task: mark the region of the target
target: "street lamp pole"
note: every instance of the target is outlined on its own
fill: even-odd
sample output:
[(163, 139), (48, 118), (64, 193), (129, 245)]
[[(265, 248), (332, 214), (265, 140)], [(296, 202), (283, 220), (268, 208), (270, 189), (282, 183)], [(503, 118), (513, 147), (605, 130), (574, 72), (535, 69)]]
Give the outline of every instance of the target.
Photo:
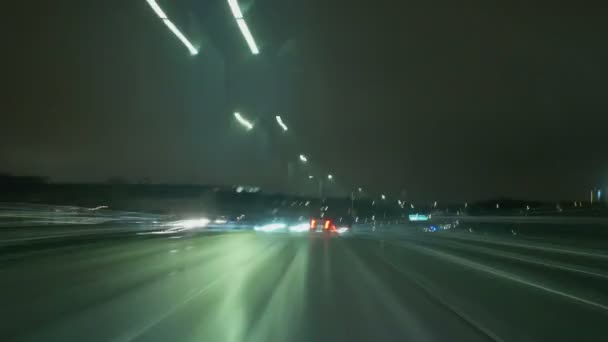
[(294, 163), (291, 161), (287, 161), (287, 192), (289, 193), (296, 188), (293, 183), (294, 175)]
[(318, 186), (319, 198), (321, 201), (323, 197), (323, 179), (324, 178), (320, 177), (318, 182)]

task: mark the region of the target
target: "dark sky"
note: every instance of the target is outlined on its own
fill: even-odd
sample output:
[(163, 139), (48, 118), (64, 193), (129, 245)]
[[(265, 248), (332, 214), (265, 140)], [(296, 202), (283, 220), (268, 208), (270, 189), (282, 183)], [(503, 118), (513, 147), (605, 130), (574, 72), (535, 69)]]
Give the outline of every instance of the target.
[[(500, 196), (547, 199), (565, 198), (585, 199), (591, 186), (604, 186), (608, 180), (608, 43), (608, 10), (600, 2), (508, 1), (448, 1), (270, 0), (240, 1), (262, 54), (251, 56), (231, 16), (225, 0), (159, 0), (177, 24), (202, 50), (193, 58), (157, 18), (143, 0), (59, 1), (14, 1), (6, 7), (3, 76), (5, 86), (0, 129), (0, 172), (48, 176), (57, 181), (100, 181), (116, 176), (135, 181), (148, 176), (153, 182), (232, 183), (258, 184), (271, 189), (280, 189), (284, 181), (284, 160), (302, 151), (310, 155), (314, 170), (335, 173), (337, 186), (345, 189), (361, 185), (373, 192), (397, 193), (406, 188), (411, 199), (468, 200)], [(256, 132), (247, 135), (233, 121), (234, 109), (257, 120)], [(271, 119), (280, 113), (291, 128), (289, 137), (279, 137)]]

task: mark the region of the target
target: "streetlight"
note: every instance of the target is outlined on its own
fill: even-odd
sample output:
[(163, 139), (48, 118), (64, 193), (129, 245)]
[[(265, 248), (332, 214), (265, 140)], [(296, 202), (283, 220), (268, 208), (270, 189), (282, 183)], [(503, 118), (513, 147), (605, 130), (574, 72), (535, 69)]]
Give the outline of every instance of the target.
[(308, 179), (312, 179), (315, 177), (313, 175), (309, 175), (308, 178)]
[(308, 161), (307, 157), (305, 155), (301, 154), (299, 156), (300, 161), (304, 163), (307, 163)]
[(192, 56), (198, 55), (198, 51), (192, 44), (168, 17), (155, 0), (146, 0), (149, 5), (155, 13), (163, 22), (167, 27), (186, 47), (189, 51)]
[(240, 113), (236, 112), (235, 111), (234, 116), (239, 124), (240, 124), (248, 130), (248, 131), (253, 129), (254, 127), (254, 125), (249, 121), (243, 117)]
[(364, 190), (360, 187), (358, 189), (359, 194), (360, 193)]
[(241, 10), (238, 4), (237, 0), (227, 0), (232, 13), (242, 34), (245, 39), (247, 44), (250, 49), (251, 53), (255, 55), (259, 54), (259, 50), (251, 33), (245, 21)]
[(288, 131), (288, 128), (284, 122), (283, 122), (281, 117), (277, 115), (275, 118), (278, 124), (283, 130), (284, 131)]
[(332, 174), (328, 174), (327, 178), (329, 179), (327, 180), (331, 180), (329, 181), (333, 180), (333, 175)]
[(382, 200), (386, 200), (386, 196), (383, 194), (381, 194), (381, 198)]

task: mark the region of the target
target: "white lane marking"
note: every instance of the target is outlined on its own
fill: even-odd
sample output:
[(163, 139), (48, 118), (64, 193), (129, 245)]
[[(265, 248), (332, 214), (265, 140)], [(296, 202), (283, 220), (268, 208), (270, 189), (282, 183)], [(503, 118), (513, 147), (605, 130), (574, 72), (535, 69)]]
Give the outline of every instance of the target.
[(452, 305), (447, 301), (442, 298), (438, 293), (438, 291), (433, 291), (429, 290), (429, 286), (426, 286), (416, 279), (408, 272), (405, 271), (396, 265), (391, 261), (382, 256), (383, 260), (396, 270), (404, 275), (411, 281), (418, 285), (421, 289), (434, 299), (449, 309), (462, 319), (489, 337), (495, 341), (500, 342), (505, 341), (497, 335), (492, 331), (485, 327), (480, 323), (476, 320), (471, 317), (463, 311)]
[(390, 317), (403, 317), (404, 331), (411, 336), (410, 340), (420, 340), (427, 341), (433, 339), (428, 330), (422, 329), (423, 325), (418, 314), (412, 311), (411, 306), (406, 306), (395, 297), (394, 291), (390, 290), (386, 285), (362, 260), (350, 247), (344, 246), (344, 253), (348, 254), (348, 258), (354, 264), (354, 268), (360, 274), (362, 287), (374, 289), (371, 293), (372, 297), (367, 299), (373, 302), (381, 303), (390, 313)]
[(474, 241), (483, 242), (491, 244), (503, 245), (507, 246), (539, 250), (549, 252), (582, 256), (593, 258), (608, 259), (608, 255), (586, 251), (580, 251), (564, 249), (550, 246), (533, 245), (526, 243), (514, 243), (510, 242), (487, 239), (483, 239), (477, 238), (455, 236), (451, 238), (467, 241)]
[[(506, 252), (502, 252), (485, 247), (482, 247), (470, 245), (460, 242), (447, 242), (446, 240), (445, 244), (454, 246), (458, 248), (476, 250), (483, 253), (500, 257), (537, 265), (571, 272), (578, 273), (607, 280), (608, 280), (608, 274), (594, 272), (583, 268), (574, 267), (570, 265), (557, 262), (549, 262), (533, 257), (519, 256), (514, 253)], [(421, 239), (416, 241), (422, 241)]]
[(286, 321), (296, 321), (300, 320), (303, 313), (306, 301), (307, 290), (306, 283), (308, 270), (309, 250), (307, 245), (303, 244), (298, 246), (294, 254), (283, 273), (276, 281), (272, 294), (265, 304), (265, 308), (257, 319), (258, 324), (254, 325), (250, 331), (241, 332), (240, 336), (234, 339), (236, 341), (268, 341), (272, 335), (274, 340), (285, 341), (289, 341), (291, 336), (289, 326), (283, 325), (277, 325), (274, 323), (282, 319)]
[(179, 302), (173, 306), (167, 311), (161, 315), (150, 321), (146, 324), (142, 326), (137, 329), (124, 334), (116, 338), (112, 339), (113, 342), (127, 342), (134, 341), (150, 329), (155, 326), (162, 321), (170, 316), (174, 313), (180, 308), (193, 300), (199, 296), (203, 295), (211, 288), (219, 283), (231, 274), (227, 274), (223, 276), (216, 279), (202, 288), (194, 292), (188, 296), (183, 300)]
[(454, 263), (469, 267), (479, 271), (487, 273), (503, 278), (525, 285), (532, 287), (560, 296), (564, 297), (577, 302), (595, 307), (608, 312), (608, 306), (558, 290), (530, 281), (524, 279), (516, 275), (504, 271), (498, 270), (470, 260), (447, 253), (425, 247), (414, 245), (410, 245), (408, 248), (416, 249), (420, 252), (450, 261)]
[[(113, 342), (130, 342), (136, 340), (148, 331), (175, 313), (179, 309), (193, 300), (202, 295), (206, 294), (206, 292), (223, 281), (239, 273), (235, 271), (231, 271), (223, 274), (202, 288), (193, 292), (180, 302), (172, 306), (169, 310), (153, 319), (147, 323), (136, 329), (125, 333), (111, 340)], [(268, 244), (262, 249), (266, 255), (276, 249), (271, 247), (276, 245), (276, 241)], [(255, 255), (248, 258), (249, 262), (253, 260), (258, 260), (262, 257), (256, 253)]]

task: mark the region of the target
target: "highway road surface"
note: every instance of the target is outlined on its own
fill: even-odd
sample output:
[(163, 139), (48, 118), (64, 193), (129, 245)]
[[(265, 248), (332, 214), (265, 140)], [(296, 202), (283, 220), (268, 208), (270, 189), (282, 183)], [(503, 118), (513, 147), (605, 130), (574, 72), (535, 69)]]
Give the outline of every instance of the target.
[(340, 235), (268, 233), (249, 231), (204, 234), (202, 230), (178, 232), (174, 234), (114, 234), (78, 239), (59, 239), (0, 248), (0, 340), (5, 341), (214, 341), (493, 341), (608, 341), (608, 255), (600, 250), (506, 237), (494, 238), (453, 232), (402, 234), (373, 231)]

